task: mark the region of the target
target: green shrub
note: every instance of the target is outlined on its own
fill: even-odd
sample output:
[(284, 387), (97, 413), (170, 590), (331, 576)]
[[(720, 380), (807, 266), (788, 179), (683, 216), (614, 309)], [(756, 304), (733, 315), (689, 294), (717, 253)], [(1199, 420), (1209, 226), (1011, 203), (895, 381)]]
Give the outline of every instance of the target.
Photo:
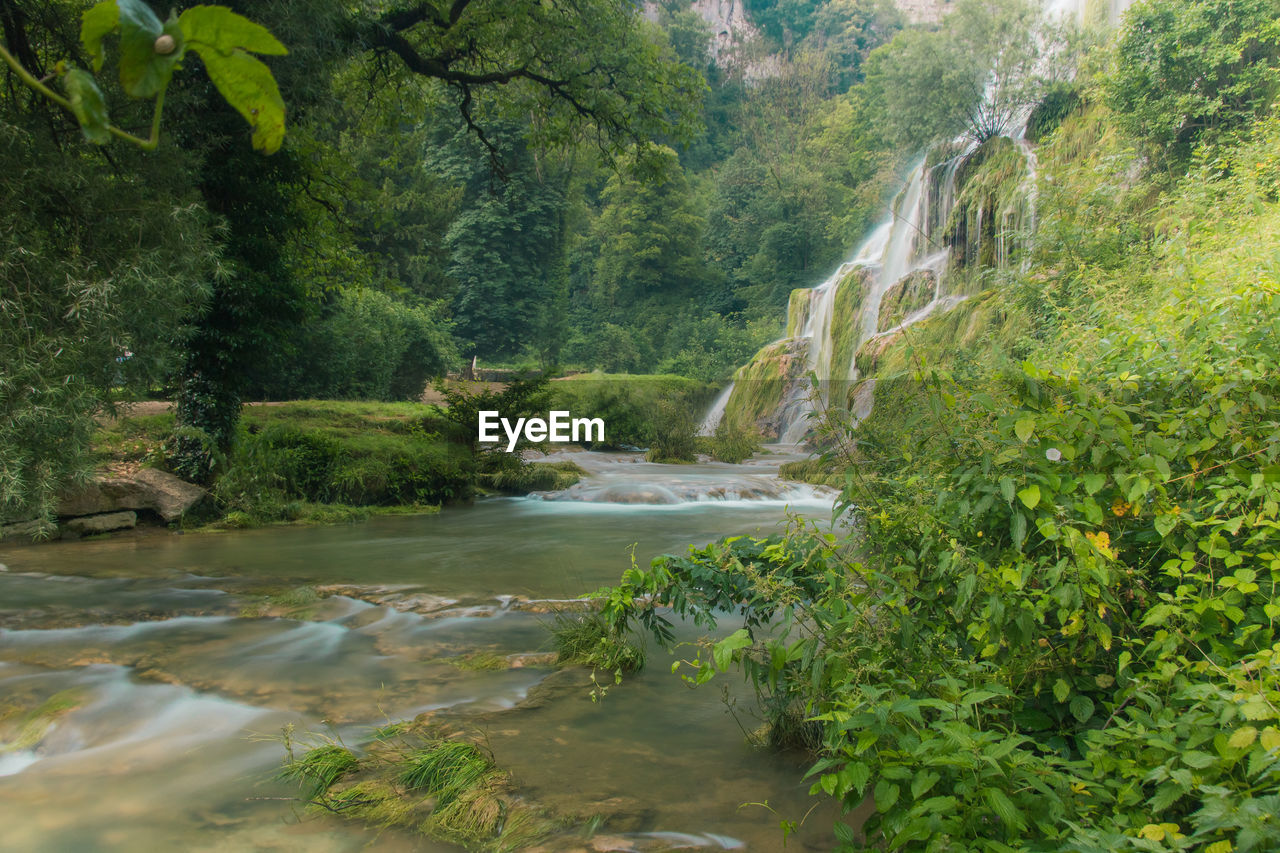
[(732, 464), (736, 464), (746, 460), (762, 448), (759, 433), (752, 428), (734, 423), (728, 423), (722, 420), (711, 437), (705, 442), (711, 456), (718, 461)]
[(605, 424), (605, 441), (598, 446), (605, 448), (649, 446), (661, 425), (664, 401), (675, 411), (683, 410), (690, 419), (700, 416), (714, 396), (715, 386), (679, 376), (634, 376), (601, 374), (597, 373), (571, 377), (550, 383), (551, 408), (570, 411), (574, 417), (601, 418)]
[(227, 517), (223, 525), (248, 526), (286, 520), (300, 520), (318, 523), (356, 520), (368, 515), (359, 507), (438, 504), (470, 497), (475, 478), (474, 463), (467, 449), (442, 439), (439, 432), (424, 427), (447, 427), (437, 415), (419, 405), (396, 408), (366, 404), (330, 402), (303, 402), (285, 405), (249, 408), (226, 469), (212, 489)]
[(491, 473), (482, 474), (480, 478), (482, 484), (494, 490), (513, 494), (527, 494), (537, 491), (560, 491), (569, 488), (578, 482), (587, 472), (571, 460), (551, 463), (529, 463), (503, 468)]
[(698, 443), (697, 439), (698, 421), (696, 413), (676, 399), (660, 400), (656, 407), (656, 415), (650, 424), (649, 447), (646, 457), (647, 461), (665, 463), (685, 463), (695, 461)]
[(442, 376), (457, 358), (446, 321), (440, 315), (439, 306), (415, 306), (373, 289), (351, 289), (342, 291), (324, 309), (320, 318), (298, 328), (295, 340), (284, 340), (273, 351), (274, 362), (265, 366), (262, 373), (267, 377), (251, 390), (261, 399), (418, 400), (432, 377)]

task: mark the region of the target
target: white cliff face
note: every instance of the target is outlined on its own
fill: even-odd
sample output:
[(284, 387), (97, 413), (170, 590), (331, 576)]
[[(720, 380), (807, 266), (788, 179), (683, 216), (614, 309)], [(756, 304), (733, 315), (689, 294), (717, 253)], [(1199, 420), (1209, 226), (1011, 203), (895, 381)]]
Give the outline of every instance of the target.
[(692, 9), (701, 15), (707, 22), (712, 31), (711, 54), (712, 60), (718, 63), (725, 61), (732, 62), (732, 54), (735, 46), (755, 38), (758, 32), (750, 20), (743, 0), (695, 0), (692, 5)]
[[(699, 14), (708, 24), (712, 37), (709, 47), (711, 61), (722, 67), (731, 67), (735, 62), (735, 51), (738, 46), (745, 44), (758, 36), (759, 32), (751, 21), (743, 0), (693, 0), (690, 6), (691, 10)], [(651, 20), (658, 20), (658, 6), (651, 0), (645, 0), (643, 14)]]
[[(1051, 16), (1055, 15), (1074, 20), (1078, 23), (1105, 23), (1113, 25), (1117, 23), (1121, 14), (1132, 4), (1133, 0), (1048, 0), (1045, 6)], [(925, 24), (936, 23), (954, 7), (955, 0), (895, 0), (895, 4), (905, 15), (910, 23)]]

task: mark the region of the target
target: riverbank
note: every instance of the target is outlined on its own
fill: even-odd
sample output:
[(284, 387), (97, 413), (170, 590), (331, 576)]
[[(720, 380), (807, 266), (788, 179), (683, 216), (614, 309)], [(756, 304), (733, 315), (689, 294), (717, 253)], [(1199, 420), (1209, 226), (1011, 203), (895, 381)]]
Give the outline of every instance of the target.
[[(376, 515), (430, 513), (445, 505), (493, 494), (520, 495), (569, 489), (586, 473), (569, 458), (541, 462), (537, 455), (555, 449), (550, 445), (528, 445), (521, 454), (496, 453), (478, 445), (468, 409), (503, 404), (502, 388), (491, 383), (461, 384), (435, 397), (446, 403), (454, 394), (455, 412), (440, 403), (305, 400), (246, 404), (233, 448), (217, 459), (208, 499), (183, 516), (179, 526), (186, 530), (237, 529), (284, 524), (327, 524), (359, 521)], [(714, 451), (713, 446), (694, 447), (694, 434), (699, 413), (716, 390), (711, 385), (682, 377), (585, 374), (535, 387), (533, 405), (601, 418), (609, 426), (604, 447), (678, 446), (690, 462), (697, 458), (694, 450)], [(168, 471), (175, 419), (169, 402), (149, 401), (124, 406), (117, 416), (101, 421), (92, 441), (93, 454), (100, 471), (117, 472), (153, 467)], [(144, 515), (141, 524), (160, 522)]]

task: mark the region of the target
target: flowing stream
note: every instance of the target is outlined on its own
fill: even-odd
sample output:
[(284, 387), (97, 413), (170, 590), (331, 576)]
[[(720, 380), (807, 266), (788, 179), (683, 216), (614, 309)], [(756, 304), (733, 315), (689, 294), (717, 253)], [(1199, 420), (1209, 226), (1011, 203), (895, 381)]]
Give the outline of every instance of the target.
[[(781, 849), (780, 819), (800, 820), (811, 806), (802, 758), (749, 746), (750, 698), (733, 677), (693, 691), (669, 672), (666, 655), (651, 647), (651, 667), (592, 703), (587, 673), (550, 665), (547, 600), (569, 598), (619, 579), (633, 545), (637, 561), (732, 534), (776, 530), (789, 508), (830, 521), (831, 493), (779, 482), (775, 472), (786, 453), (769, 454), (743, 465), (652, 466), (633, 454), (575, 453), (592, 475), (568, 493), (486, 500), (431, 516), (385, 517), (350, 526), (178, 535), (167, 532), (0, 550), (0, 743), (0, 849), (56, 851), (123, 849), (240, 850), (454, 850), (451, 846), (301, 812), (295, 790), (272, 778), (284, 754), (275, 737), (285, 725), (336, 732), (354, 746), (372, 727), (438, 709), (474, 721), (522, 794), (553, 809), (606, 816), (598, 837), (555, 843), (556, 850)], [(828, 849), (832, 813), (811, 814), (788, 849)], [(14, 712), (53, 701), (71, 709), (22, 729)], [(479, 652), (510, 657), (507, 669), (476, 671), (455, 664)]]

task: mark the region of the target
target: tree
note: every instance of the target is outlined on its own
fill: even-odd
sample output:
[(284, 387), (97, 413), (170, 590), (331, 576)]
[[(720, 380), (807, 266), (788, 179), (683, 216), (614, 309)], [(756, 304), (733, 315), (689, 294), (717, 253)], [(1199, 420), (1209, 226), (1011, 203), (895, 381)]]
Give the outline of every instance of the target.
[(565, 311), (557, 280), (564, 251), (562, 224), (566, 171), (550, 157), (539, 160), (523, 141), (523, 128), (510, 123), (490, 133), (490, 142), (506, 164), (505, 180), (497, 180), (463, 134), (455, 137), (432, 158), (444, 176), (458, 182), (468, 202), (450, 225), (443, 242), (449, 254), (448, 272), (453, 284), (453, 303), (458, 337), (465, 342), (465, 354), (495, 359), (518, 355), (528, 346), (538, 347), (548, 314)]
[(894, 144), (914, 150), (963, 134), (978, 142), (1017, 130), (1038, 97), (1052, 63), (1039, 61), (1045, 50), (1051, 49), (1051, 35), (1042, 28), (1038, 9), (1025, 0), (962, 0), (937, 31), (906, 30), (868, 56), (867, 83), (878, 106), (885, 134)]
[[(97, 415), (159, 383), (173, 369), (188, 313), (205, 299), (218, 256), (216, 232), (195, 185), (196, 157), (174, 145), (149, 154), (127, 145), (108, 150), (84, 145), (76, 118), (8, 74), (0, 91), (0, 521), (51, 517), (59, 489), (86, 476), (93, 466), (88, 446)], [(77, 55), (79, 26), (73, 9), (63, 4), (0, 3), (5, 40), (31, 73), (44, 77), (54, 59)], [(113, 114), (125, 127), (147, 122), (150, 105), (141, 100), (113, 99)]]
[(705, 276), (701, 240), (706, 221), (693, 203), (691, 190), (674, 150), (662, 148), (650, 162), (636, 156), (608, 180), (602, 197), (605, 205), (596, 224), (595, 240), (600, 249), (591, 296), (595, 305), (620, 320), (638, 303), (658, 297), (689, 293)]
[(697, 127), (697, 104), (706, 84), (697, 70), (670, 60), (636, 5), (606, 0), (426, 0), (407, 6), (394, 5), (376, 16), (354, 18), (353, 27), (358, 46), (398, 58), (407, 71), (439, 81), (454, 94), (461, 117), (498, 163), (498, 148), (490, 141), (476, 110), (477, 93), (499, 90), (506, 115), (539, 116), (531, 137), (541, 145), (593, 140), (608, 157), (629, 146), (646, 152), (652, 139), (667, 134), (686, 141)]
[(1103, 79), (1103, 91), (1120, 127), (1142, 142), (1161, 162), (1171, 165), (1184, 164), (1199, 141), (1215, 141), (1241, 128), (1270, 109), (1280, 88), (1280, 4), (1274, 0), (1143, 0), (1129, 9), (1121, 35), (1114, 48), (1112, 69)]

